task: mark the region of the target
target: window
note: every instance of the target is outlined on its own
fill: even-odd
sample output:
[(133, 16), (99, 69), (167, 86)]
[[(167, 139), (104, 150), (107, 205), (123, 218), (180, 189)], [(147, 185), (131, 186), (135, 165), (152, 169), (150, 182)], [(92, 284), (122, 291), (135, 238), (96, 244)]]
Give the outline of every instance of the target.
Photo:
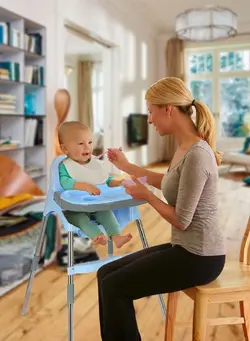
[(250, 45), (242, 47), (236, 45), (232, 47), (215, 46), (210, 48), (187, 48), (185, 51), (185, 80), (195, 99), (201, 100), (205, 102), (214, 114), (219, 113), (218, 129), (221, 137), (229, 138), (242, 137), (248, 136), (250, 132), (249, 124), (250, 106)]
[(92, 95), (93, 107), (94, 127), (94, 131), (97, 132), (103, 132), (104, 124), (104, 113), (103, 109), (104, 105), (103, 96), (103, 76), (102, 63), (95, 63), (93, 67), (92, 74)]

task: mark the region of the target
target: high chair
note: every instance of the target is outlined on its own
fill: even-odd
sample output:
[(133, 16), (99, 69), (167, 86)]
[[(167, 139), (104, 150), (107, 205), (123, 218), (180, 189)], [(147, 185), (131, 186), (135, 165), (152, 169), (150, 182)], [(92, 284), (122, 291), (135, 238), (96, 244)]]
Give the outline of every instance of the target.
[[(188, 297), (192, 299), (194, 303), (193, 324), (192, 341), (205, 341), (206, 337), (207, 327), (211, 326), (228, 325), (242, 324), (245, 338), (246, 341), (250, 341), (250, 310), (249, 306), (250, 300), (250, 218), (249, 218), (241, 246), (239, 262), (228, 261), (221, 275), (214, 281), (207, 285), (199, 286), (183, 291)], [(229, 302), (239, 302), (240, 306), (240, 317), (208, 318), (208, 305), (214, 303), (227, 303)], [(174, 341), (174, 328), (177, 324), (175, 323), (178, 299), (180, 292), (175, 292), (168, 295), (166, 324), (165, 327), (165, 341)]]
[[(26, 291), (22, 312), (23, 316), (26, 314), (28, 303), (30, 296), (33, 282), (40, 258), (43, 246), (44, 239), (47, 220), (50, 214), (55, 213), (59, 216), (65, 229), (68, 231), (68, 279), (67, 292), (68, 314), (68, 340), (73, 341), (73, 315), (74, 293), (74, 285), (73, 278), (74, 274), (84, 274), (97, 271), (103, 265), (118, 259), (124, 256), (113, 256), (113, 244), (111, 239), (108, 240), (108, 258), (74, 265), (73, 244), (73, 236), (75, 232), (81, 237), (86, 238), (87, 236), (78, 228), (69, 223), (63, 214), (63, 210), (69, 210), (79, 212), (90, 212), (110, 210), (116, 211), (122, 208), (128, 208), (130, 221), (135, 220), (138, 231), (142, 242), (143, 248), (147, 248), (148, 244), (140, 217), (139, 211), (137, 207), (146, 202), (140, 202), (135, 200), (125, 192), (124, 188), (110, 188), (106, 197), (102, 195), (93, 197), (83, 191), (64, 191), (61, 186), (59, 180), (59, 164), (63, 161), (66, 156), (62, 155), (55, 158), (51, 166), (50, 175), (49, 187), (46, 199), (41, 230), (39, 235), (33, 260), (32, 261), (30, 276)], [(163, 295), (159, 295), (160, 305), (165, 319), (166, 311)], [(107, 189), (104, 184), (98, 186), (101, 190)], [(103, 233), (105, 232), (102, 226), (99, 226)]]

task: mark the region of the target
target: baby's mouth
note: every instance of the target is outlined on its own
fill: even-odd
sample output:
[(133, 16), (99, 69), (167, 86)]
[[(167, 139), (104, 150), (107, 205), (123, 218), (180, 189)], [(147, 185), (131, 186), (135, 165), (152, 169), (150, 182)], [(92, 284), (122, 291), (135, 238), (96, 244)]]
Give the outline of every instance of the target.
[(89, 153), (83, 153), (82, 156), (89, 156)]

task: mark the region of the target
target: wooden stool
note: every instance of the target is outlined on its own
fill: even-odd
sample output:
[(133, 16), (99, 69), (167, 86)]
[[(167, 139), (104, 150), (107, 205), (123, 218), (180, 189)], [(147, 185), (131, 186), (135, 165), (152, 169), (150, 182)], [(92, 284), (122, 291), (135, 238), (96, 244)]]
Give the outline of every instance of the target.
[[(183, 291), (188, 297), (192, 299), (194, 303), (193, 326), (192, 341), (205, 341), (207, 328), (209, 326), (242, 324), (245, 338), (246, 341), (250, 341), (250, 217), (247, 226), (241, 246), (240, 257), (240, 261), (231, 262), (233, 261), (227, 261), (225, 267), (218, 279), (207, 285), (199, 286)], [(225, 303), (228, 302), (239, 302), (241, 315), (240, 317), (212, 318), (208, 318), (208, 304), (213, 303)], [(180, 292), (175, 292), (168, 295), (167, 313), (165, 331), (165, 341), (173, 341), (175, 323), (177, 306), (178, 299)]]

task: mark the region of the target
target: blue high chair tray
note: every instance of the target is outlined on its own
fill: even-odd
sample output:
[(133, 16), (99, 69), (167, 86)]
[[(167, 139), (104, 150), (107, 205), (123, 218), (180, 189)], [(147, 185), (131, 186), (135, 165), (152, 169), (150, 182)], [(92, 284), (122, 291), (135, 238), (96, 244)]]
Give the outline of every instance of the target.
[(55, 192), (54, 199), (59, 206), (64, 210), (79, 212), (90, 212), (112, 210), (116, 210), (122, 208), (136, 206), (146, 203), (143, 201), (139, 201), (135, 200), (129, 195), (125, 192), (125, 188), (123, 186), (115, 187), (110, 187), (105, 184), (96, 186), (102, 191), (99, 195), (91, 195), (85, 191), (75, 190), (69, 190), (61, 192)]

